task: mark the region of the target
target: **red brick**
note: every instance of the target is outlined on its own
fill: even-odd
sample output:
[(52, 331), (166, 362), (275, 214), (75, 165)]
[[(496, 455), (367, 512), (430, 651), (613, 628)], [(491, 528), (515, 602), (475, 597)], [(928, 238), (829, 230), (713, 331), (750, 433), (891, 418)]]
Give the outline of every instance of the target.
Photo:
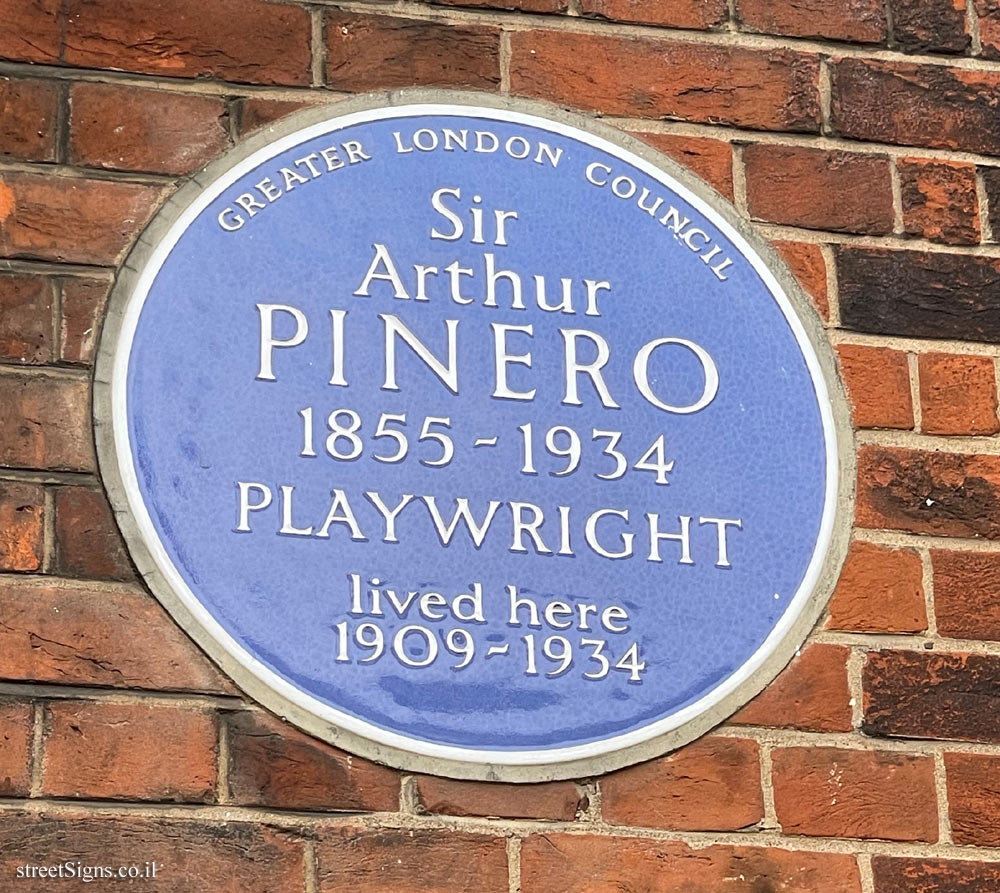
[(604, 777), (600, 780), (603, 819), (614, 825), (690, 831), (733, 831), (752, 826), (763, 819), (763, 800), (760, 775), (759, 748), (753, 740), (709, 736), (663, 758), (640, 764)]
[(437, 0), (441, 5), (497, 9), (527, 12), (550, 13), (565, 12), (568, 8), (568, 0)]
[(334, 11), (326, 17), (327, 77), (330, 87), (339, 90), (362, 90), (420, 85), (493, 89), (500, 84), (499, 29), (482, 26), (460, 26), (421, 20)]
[(938, 820), (933, 758), (929, 756), (820, 747), (776, 748), (772, 753), (774, 794), (777, 817), (785, 833), (829, 837), (849, 837), (907, 841), (936, 841), (938, 837)]
[(580, 11), (582, 15), (624, 22), (696, 29), (706, 29), (718, 27), (728, 19), (728, 6), (726, 0), (640, 0), (581, 0)]
[(534, 834), (523, 841), (521, 858), (521, 892), (526, 893), (662, 893), (765, 893), (771, 891), (794, 893), (861, 893), (857, 862), (852, 855), (788, 851), (775, 847), (710, 846), (694, 850), (680, 842), (633, 838), (618, 838), (581, 834)]
[(102, 579), (131, 580), (135, 575), (106, 498), (101, 490), (84, 486), (60, 486), (55, 489), (55, 510), (56, 564), (57, 571), (68, 575)]
[(35, 374), (10, 373), (0, 375), (0, 464), (6, 467), (92, 471), (96, 465), (90, 431), (90, 389), (87, 380)]
[(21, 702), (0, 702), (0, 797), (26, 797), (31, 787), (30, 764), (33, 735), (34, 710), (30, 704)]
[(924, 433), (948, 435), (984, 435), (997, 433), (1000, 429), (997, 413), (996, 375), (993, 358), (986, 356), (955, 355), (932, 352), (919, 355), (919, 384), (922, 413), (921, 429)]
[(745, 30), (786, 36), (821, 38), (863, 43), (882, 43), (886, 40), (887, 30), (882, 0), (842, 0), (833, 4), (827, 0), (737, 0), (737, 13), (741, 26)]
[(48, 796), (93, 799), (119, 799), (191, 802), (212, 802), (216, 779), (216, 723), (213, 714), (167, 705), (114, 704), (91, 701), (53, 701), (48, 705), (43, 758), (43, 792)]
[(836, 348), (844, 381), (852, 407), (854, 424), (858, 428), (883, 428), (912, 429), (914, 425), (913, 403), (910, 383), (908, 358), (905, 352), (888, 348), (848, 344), (841, 344)]
[(1000, 863), (989, 863), (978, 858), (974, 861), (878, 856), (871, 859), (875, 884), (874, 893), (995, 893), (1000, 887)]
[(945, 753), (944, 758), (947, 782), (948, 808), (954, 843), (961, 845), (1000, 846), (1000, 757), (960, 753)]
[(88, 588), (49, 578), (0, 579), (0, 678), (16, 681), (138, 689), (193, 691), (228, 694), (236, 690), (201, 653), (152, 597), (136, 589)]
[(369, 830), (358, 827), (341, 827), (325, 832), (316, 845), (318, 893), (389, 893), (506, 893), (509, 889), (505, 838), (497, 835), (477, 835), (458, 831), (393, 829)]
[(0, 256), (34, 258), (54, 261), (106, 265), (114, 265), (152, 213), (160, 196), (160, 189), (151, 186), (74, 177), (13, 173), (4, 173), (0, 178)]
[(44, 492), (42, 487), (32, 484), (4, 481), (0, 481), (0, 571), (38, 571), (41, 567), (44, 551)]
[(753, 217), (770, 222), (819, 229), (867, 234), (886, 234), (892, 231), (894, 218), (890, 166), (886, 156), (763, 144), (753, 144), (744, 149), (748, 211)]
[(39, 276), (11, 274), (0, 274), (0, 357), (3, 361), (28, 364), (46, 363), (52, 359), (53, 341), (53, 286), (50, 280)]
[(55, 160), (56, 125), (58, 114), (58, 91), (55, 83), (30, 79), (13, 79), (0, 76), (0, 118), (5, 125), (0, 130), (0, 158), (28, 161), (42, 162)]
[(157, 0), (67, 0), (65, 47), (64, 59), (67, 64), (96, 68), (111, 68), (174, 77), (209, 76), (226, 80), (256, 84), (307, 85), (311, 82), (311, 24), (307, 9), (255, 0), (214, 0), (209, 4), (196, 0), (174, 0), (166, 5)]
[(905, 52), (932, 52), (963, 53), (969, 48), (971, 41), (967, 25), (966, 0), (887, 0), (893, 23), (893, 35), (897, 46)]
[(588, 798), (571, 782), (557, 782), (521, 785), (463, 781), (433, 776), (418, 776), (415, 780), (419, 808), (426, 813), (470, 817), (482, 817), (540, 819), (571, 821), (576, 818), (578, 811), (586, 807)]
[(92, 884), (62, 880), (22, 880), (14, 883), (28, 893), (38, 893), (60, 887), (68, 891), (88, 891), (94, 888), (133, 893), (234, 893), (301, 893), (305, 884), (304, 843), (264, 825), (234, 822), (163, 820), (65, 811), (56, 816), (23, 812), (6, 812), (0, 826), (0, 876), (14, 879), (17, 867), (29, 862), (50, 867), (70, 860), (86, 866), (144, 866), (149, 862), (157, 863), (157, 878), (122, 881), (102, 880)]
[(760, 50), (731, 46), (717, 46), (644, 38), (562, 32), (525, 31), (511, 33), (511, 92), (591, 109), (605, 114), (651, 118), (671, 117), (700, 122), (724, 123), (754, 129), (817, 132), (819, 125), (818, 64), (816, 58), (786, 50)]
[(810, 731), (850, 731), (852, 727), (852, 708), (846, 668), (850, 650), (841, 646), (813, 643), (802, 650), (768, 687), (732, 718), (731, 722), (738, 724), (800, 729)]
[(239, 804), (303, 810), (358, 810), (395, 812), (399, 809), (400, 779), (398, 772), (345, 753), (309, 737), (277, 720), (260, 713), (241, 712), (226, 717), (230, 753), (228, 779), (231, 798)]
[(240, 100), (238, 108), (237, 121), (238, 134), (241, 138), (294, 112), (316, 104), (311, 102), (290, 100), (278, 100), (259, 97), (248, 97)]
[(903, 651), (882, 651), (869, 654), (863, 671), (864, 705), (863, 731), (870, 735), (948, 740), (1000, 742), (1000, 715), (995, 708), (996, 693), (1000, 684), (1000, 657), (961, 653), (945, 654)]
[(909, 633), (921, 632), (928, 628), (922, 574), (922, 562), (919, 554), (912, 550), (891, 548), (861, 541), (853, 541), (828, 609), (827, 628), (860, 632)]
[(107, 169), (146, 171), (171, 174), (187, 174), (200, 168), (229, 145), (228, 113), (225, 101), (216, 97), (96, 83), (76, 83), (71, 86), (69, 159), (76, 164)]
[(771, 243), (779, 253), (800, 285), (811, 299), (822, 320), (828, 323), (830, 311), (826, 261), (820, 246), (809, 243), (801, 243), (779, 240), (775, 240)]
[(0, 0), (0, 20), (4, 24), (0, 31), (0, 57), (13, 60), (40, 63), (55, 63), (59, 60), (61, 39), (60, 0)]
[(908, 158), (898, 162), (901, 190), (904, 229), (907, 234), (947, 244), (978, 244), (980, 240), (980, 229), (975, 165), (957, 162), (933, 161)]
[(841, 136), (855, 139), (995, 154), (1000, 153), (1000, 115), (995, 114), (1000, 98), (1000, 72), (986, 72), (940, 66), (841, 58), (835, 65), (832, 77), (832, 114), (834, 127)]
[(935, 550), (931, 552), (934, 581), (934, 602), (939, 634), (944, 636), (982, 640), (1000, 640), (1000, 554), (944, 550)]
[(635, 136), (682, 164), (707, 182), (731, 201), (733, 200), (733, 172), (732, 149), (728, 143), (708, 138), (683, 136), (671, 134), (661, 134), (634, 132)]
[(66, 363), (89, 364), (93, 362), (100, 331), (100, 327), (111, 286), (109, 281), (72, 278), (64, 280), (62, 288), (60, 331), (61, 360)]
[(982, 55), (987, 58), (994, 59), (1000, 59), (1000, 0), (975, 0), (979, 23), (979, 30), (982, 46)]
[(935, 452), (868, 445), (859, 449), (856, 523), (861, 527), (877, 529), (887, 528), (940, 536), (1000, 538), (1000, 456)]

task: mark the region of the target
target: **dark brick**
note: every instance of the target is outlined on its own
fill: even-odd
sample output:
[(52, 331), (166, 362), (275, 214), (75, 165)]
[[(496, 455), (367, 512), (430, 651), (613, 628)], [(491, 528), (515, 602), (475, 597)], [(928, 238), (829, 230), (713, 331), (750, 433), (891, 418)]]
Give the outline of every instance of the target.
[(0, 361), (30, 364), (46, 363), (52, 359), (53, 341), (53, 322), (52, 315), (54, 288), (52, 281), (44, 277), (13, 274), (0, 274)]
[(966, 0), (889, 0), (893, 24), (893, 34), (897, 47), (905, 52), (926, 52), (963, 53), (970, 47), (971, 39), (967, 29), (966, 10)]
[(1000, 712), (994, 708), (1000, 686), (1000, 657), (962, 653), (944, 654), (904, 651), (879, 651), (869, 655), (863, 670), (864, 708), (863, 732), (878, 736), (985, 742), (992, 743), (1000, 742)]
[(873, 529), (895, 529), (940, 536), (981, 537), (1000, 540), (1000, 456), (937, 452), (870, 445), (860, 448), (858, 463), (858, 495), (856, 509), (857, 526)]
[(909, 337), (1000, 342), (1000, 259), (982, 256), (838, 246), (836, 256), (842, 326), (846, 328), (867, 333)]
[(132, 580), (135, 575), (105, 495), (100, 489), (83, 486), (60, 486), (55, 489), (56, 570), (74, 576), (103, 579)]
[(56, 83), (32, 79), (13, 79), (0, 76), (0, 119), (3, 123), (0, 133), (0, 158), (38, 162), (55, 161), (56, 127), (59, 97)]
[(1000, 168), (985, 167), (979, 169), (982, 178), (988, 206), (988, 218), (994, 241), (1000, 240)]
[(500, 784), (493, 782), (471, 782), (433, 776), (418, 776), (415, 780), (417, 798), (420, 809), (427, 813), (453, 816), (486, 817), (573, 821), (580, 809), (586, 807), (587, 799), (573, 782), (554, 782), (535, 784)]
[(841, 136), (864, 140), (995, 154), (1000, 154), (1000, 72), (986, 72), (935, 65), (896, 63), (851, 58), (838, 60), (834, 67), (832, 113), (834, 126)]
[(93, 887), (133, 893), (162, 893), (165, 889), (180, 893), (218, 893), (237, 890), (241, 893), (301, 893), (305, 884), (304, 843), (264, 825), (230, 822), (160, 820), (123, 816), (97, 816), (81, 812), (61, 812), (57, 817), (6, 811), (0, 826), (0, 877), (15, 878), (16, 867), (30, 861), (37, 865), (55, 865), (70, 861), (92, 866), (158, 863), (157, 878), (118, 882), (105, 880), (92, 884), (69, 880), (24, 880), (11, 882), (29, 893), (39, 893), (61, 887), (68, 890), (88, 891)]
[(907, 234), (948, 244), (973, 245), (980, 242), (980, 228), (975, 166), (971, 164), (943, 161), (932, 161), (908, 158), (898, 162), (904, 229)]
[(411, 19), (333, 11), (326, 18), (327, 74), (329, 85), (337, 90), (364, 90), (410, 86), (440, 86), (494, 89), (500, 82), (499, 29), (480, 26), (461, 26)]
[(885, 856), (874, 856), (872, 866), (876, 893), (995, 893), (1000, 887), (1000, 863), (990, 863), (977, 858), (969, 861)]
[(982, 47), (982, 56), (991, 59), (1000, 59), (1000, 0), (975, 0), (975, 5), (979, 21), (979, 30)]
[(400, 777), (395, 771), (345, 753), (307, 736), (295, 729), (263, 714), (240, 712), (227, 717), (230, 753), (228, 781), (233, 801), (242, 804), (304, 810), (360, 810), (393, 812), (399, 809)]

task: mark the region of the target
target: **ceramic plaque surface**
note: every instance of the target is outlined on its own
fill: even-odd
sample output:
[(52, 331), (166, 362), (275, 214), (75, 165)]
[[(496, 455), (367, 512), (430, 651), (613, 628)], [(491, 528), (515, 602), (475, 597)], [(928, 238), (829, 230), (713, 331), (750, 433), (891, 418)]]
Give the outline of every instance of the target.
[(487, 105), (475, 95), (381, 96), (296, 117), (212, 166), (177, 194), (150, 225), (120, 276), (103, 340), (96, 396), (102, 470), (133, 556), (154, 592), (206, 651), (250, 694), (310, 732), (359, 753), (412, 769), (472, 777), (530, 780), (591, 773), (642, 759), (690, 740), (749, 700), (786, 663), (818, 615), (842, 560), (850, 511), (851, 445), (841, 423), (843, 396), (814, 312), (768, 249), (742, 226), (723, 198), (642, 145), (590, 122), (526, 104)]

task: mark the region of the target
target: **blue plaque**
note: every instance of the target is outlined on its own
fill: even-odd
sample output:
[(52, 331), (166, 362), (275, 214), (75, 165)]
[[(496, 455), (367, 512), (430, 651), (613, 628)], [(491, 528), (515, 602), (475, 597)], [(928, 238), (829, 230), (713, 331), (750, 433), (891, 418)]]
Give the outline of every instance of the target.
[(666, 159), (609, 128), (542, 106), (453, 93), (403, 93), (302, 113), (217, 162), (180, 190), (148, 227), (119, 278), (102, 344), (95, 397), (102, 471), (135, 562), (158, 597), (207, 652), (250, 694), (315, 735), (392, 765), (459, 776), (523, 781), (591, 774), (663, 753), (717, 724), (761, 689), (790, 658), (821, 611), (843, 559), (850, 519), (853, 451), (834, 362), (815, 315), (779, 262), (721, 197)]

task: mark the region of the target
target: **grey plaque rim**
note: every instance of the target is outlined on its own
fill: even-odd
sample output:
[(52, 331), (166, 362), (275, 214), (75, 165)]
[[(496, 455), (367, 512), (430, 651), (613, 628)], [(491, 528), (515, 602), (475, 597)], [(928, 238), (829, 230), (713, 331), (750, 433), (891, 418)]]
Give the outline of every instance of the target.
[[(403, 770), (463, 779), (523, 783), (592, 777), (663, 755), (694, 740), (721, 723), (763, 690), (798, 652), (821, 615), (837, 581), (848, 550), (853, 523), (856, 458), (851, 415), (833, 351), (814, 306), (777, 253), (721, 194), (666, 156), (632, 136), (594, 119), (547, 103), (476, 92), (439, 89), (408, 89), (367, 94), (298, 111), (261, 131), (231, 149), (184, 182), (158, 209), (119, 267), (101, 332), (93, 386), (93, 420), (100, 472), (118, 524), (137, 569), (153, 595), (210, 659), (250, 698), (315, 737), (356, 755)], [(186, 208), (213, 182), (238, 163), (282, 137), (310, 126), (357, 112), (420, 104), (474, 107), (531, 115), (596, 136), (662, 170), (704, 201), (750, 245), (778, 281), (799, 320), (820, 367), (830, 401), (838, 454), (837, 501), (831, 537), (819, 578), (790, 629), (754, 673), (716, 703), (684, 724), (649, 740), (606, 753), (567, 761), (521, 765), (467, 761), (419, 754), (343, 729), (297, 705), (246, 668), (195, 618), (158, 569), (129, 505), (114, 438), (111, 379), (124, 315), (140, 275), (156, 247)]]

